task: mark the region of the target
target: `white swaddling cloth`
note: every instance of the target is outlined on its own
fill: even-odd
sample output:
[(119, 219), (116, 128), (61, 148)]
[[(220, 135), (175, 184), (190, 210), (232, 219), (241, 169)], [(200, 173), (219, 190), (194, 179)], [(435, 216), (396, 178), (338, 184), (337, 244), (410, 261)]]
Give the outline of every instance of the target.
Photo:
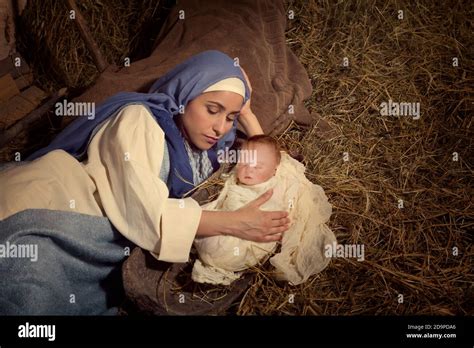
[[(251, 186), (237, 184), (237, 177), (235, 168), (231, 173), (217, 199), (203, 206), (203, 210), (221, 210), (232, 211), (240, 208), (270, 189), (275, 189), (272, 197), (260, 207), (261, 211), (288, 210), (291, 221), (290, 227), (283, 235), (280, 252), (270, 258), (270, 262), (275, 268), (275, 277), (280, 280), (285, 280), (295, 285), (305, 282), (312, 275), (320, 272), (327, 266), (330, 260), (324, 255), (325, 245), (330, 245), (337, 240), (334, 234), (325, 223), (329, 220), (332, 209), (322, 188), (310, 182), (304, 175), (305, 169), (304, 165), (289, 156), (286, 152), (281, 152), (281, 161), (274, 176), (266, 182)], [(215, 236), (195, 239), (194, 243), (200, 258), (195, 262), (192, 273), (192, 278), (195, 282), (227, 285), (240, 277), (242, 271), (257, 264), (276, 249), (278, 242), (260, 243), (241, 239), (231, 236)]]

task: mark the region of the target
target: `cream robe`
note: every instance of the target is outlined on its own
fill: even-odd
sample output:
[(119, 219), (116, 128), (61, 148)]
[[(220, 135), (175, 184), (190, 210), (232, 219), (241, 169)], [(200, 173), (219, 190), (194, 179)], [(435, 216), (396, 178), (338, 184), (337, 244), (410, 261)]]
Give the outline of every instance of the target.
[[(142, 105), (128, 105), (116, 115), (105, 121), (88, 146), (88, 159), (81, 163), (63, 150), (55, 150), (33, 161), (0, 172), (0, 220), (26, 209), (44, 209), (68, 211), (98, 216), (106, 216), (122, 235), (144, 249), (151, 251), (160, 260), (171, 262), (186, 262), (200, 221), (202, 209), (193, 198), (177, 199), (168, 198), (169, 193), (166, 185), (159, 177), (164, 148), (164, 133), (147, 108)], [(84, 238), (88, 238), (85, 230)]]

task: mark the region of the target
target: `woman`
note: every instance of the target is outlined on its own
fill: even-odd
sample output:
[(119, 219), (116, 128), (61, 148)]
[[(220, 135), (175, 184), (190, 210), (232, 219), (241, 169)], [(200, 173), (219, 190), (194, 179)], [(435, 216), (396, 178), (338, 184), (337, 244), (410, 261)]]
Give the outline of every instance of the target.
[(27, 250), (38, 249), (36, 262), (26, 258), (5, 257), (0, 260), (0, 311), (4, 314), (87, 314), (114, 313), (116, 302), (109, 297), (115, 293), (109, 288), (118, 286), (117, 272), (132, 243), (150, 251), (158, 259), (170, 262), (186, 262), (195, 236), (232, 235), (244, 239), (267, 242), (279, 240), (289, 223), (286, 212), (263, 212), (257, 208), (271, 197), (271, 191), (235, 212), (203, 211), (193, 198), (184, 198), (188, 192), (218, 169), (217, 151), (231, 145), (235, 138), (236, 124), (239, 120), (249, 135), (263, 133), (250, 108), (250, 87), (245, 74), (228, 56), (218, 51), (205, 51), (186, 60), (157, 81), (148, 93), (121, 93), (105, 101), (97, 110), (94, 121), (81, 116), (68, 127), (47, 147), (27, 158), (34, 161), (1, 172), (0, 218), (0, 244), (14, 250), (21, 245)]

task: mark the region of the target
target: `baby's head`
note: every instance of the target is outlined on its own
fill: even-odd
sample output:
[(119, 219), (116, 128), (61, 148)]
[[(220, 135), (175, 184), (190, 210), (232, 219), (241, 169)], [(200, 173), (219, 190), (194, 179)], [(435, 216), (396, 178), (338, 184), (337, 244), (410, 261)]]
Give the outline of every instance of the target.
[(276, 171), (281, 159), (280, 148), (277, 141), (269, 135), (256, 135), (247, 139), (240, 150), (247, 150), (243, 153), (249, 154), (244, 161), (240, 161), (237, 165), (237, 177), (239, 183), (250, 186), (262, 183), (268, 180), (275, 175)]

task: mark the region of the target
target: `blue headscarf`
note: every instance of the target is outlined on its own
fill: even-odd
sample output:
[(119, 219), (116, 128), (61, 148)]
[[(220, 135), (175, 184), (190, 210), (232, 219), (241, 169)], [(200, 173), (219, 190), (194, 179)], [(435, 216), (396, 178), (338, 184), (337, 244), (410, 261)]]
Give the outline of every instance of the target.
[[(174, 120), (174, 116), (179, 116), (180, 106), (185, 106), (210, 86), (226, 78), (236, 77), (242, 80), (245, 86), (245, 94), (244, 103), (249, 99), (249, 90), (244, 77), (239, 66), (234, 66), (234, 60), (222, 52), (214, 50), (208, 50), (193, 56), (174, 68), (155, 82), (147, 93), (123, 92), (117, 94), (106, 100), (96, 108), (95, 118), (91, 121), (86, 117), (79, 117), (67, 127), (52, 141), (50, 145), (35, 152), (26, 159), (32, 160), (56, 149), (61, 149), (80, 159), (85, 155), (90, 140), (95, 128), (106, 119), (115, 114), (122, 108), (128, 104), (139, 103), (148, 107), (164, 132), (168, 148), (170, 161), (170, 172), (167, 184), (171, 198), (180, 198), (194, 187), (193, 182), (193, 170), (190, 164), (184, 143), (184, 139)], [(231, 146), (235, 140), (237, 121), (236, 117), (231, 131), (221, 138), (207, 153), (215, 171), (220, 167), (217, 159), (217, 151)]]

